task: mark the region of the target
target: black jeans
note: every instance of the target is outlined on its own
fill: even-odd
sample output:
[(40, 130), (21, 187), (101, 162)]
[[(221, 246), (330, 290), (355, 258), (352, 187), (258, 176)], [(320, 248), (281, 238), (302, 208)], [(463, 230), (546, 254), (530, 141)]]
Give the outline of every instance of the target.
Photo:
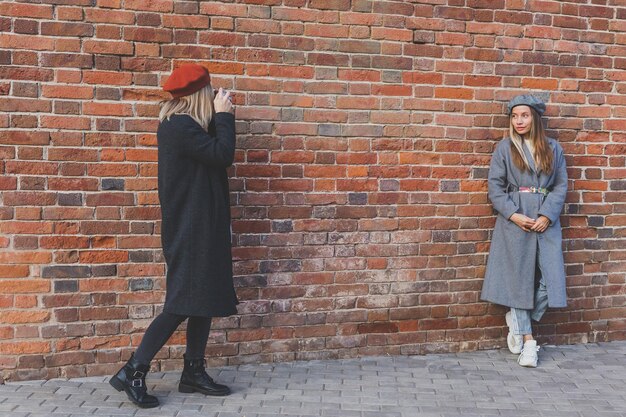
[(211, 326), (211, 318), (191, 316), (185, 316), (163, 312), (157, 316), (149, 326), (134, 356), (140, 363), (149, 364), (156, 354), (164, 345), (181, 323), (188, 318), (187, 328), (186, 347), (186, 357), (194, 359), (204, 358), (204, 354)]

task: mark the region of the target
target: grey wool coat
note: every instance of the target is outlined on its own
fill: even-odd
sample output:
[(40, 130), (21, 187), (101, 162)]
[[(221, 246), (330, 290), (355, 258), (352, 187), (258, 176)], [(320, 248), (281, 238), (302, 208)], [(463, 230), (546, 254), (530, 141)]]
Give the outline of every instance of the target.
[(188, 115), (174, 115), (160, 123), (157, 133), (158, 147), (158, 188), (162, 214), (161, 236), (164, 256), (167, 266), (165, 312), (188, 316), (221, 317), (236, 313), (237, 298), (234, 289), (232, 268), (229, 185), (226, 169), (233, 163), (235, 148), (235, 117), (229, 113), (216, 113), (210, 125), (208, 133)]
[[(513, 163), (510, 150), (513, 145), (510, 139), (506, 138), (498, 144), (492, 157), (488, 178), (488, 192), (489, 198), (498, 214), (492, 238), (481, 297), (484, 300), (510, 307), (531, 310), (534, 306), (535, 275), (538, 253), (541, 258), (539, 264), (547, 286), (549, 307), (566, 307), (565, 271), (562, 247), (562, 235), (559, 216), (563, 208), (567, 190), (567, 172), (562, 148), (554, 139), (547, 139), (554, 154), (554, 169), (549, 175), (543, 172), (536, 173), (532, 156), (525, 145), (524, 149), (532, 171), (521, 171)], [(508, 219), (515, 213), (520, 213), (534, 219), (541, 215), (547, 217), (551, 222), (550, 226), (542, 233), (524, 231)], [(541, 194), (519, 192), (517, 187), (533, 187), (531, 186), (546, 188), (551, 192), (545, 197)]]

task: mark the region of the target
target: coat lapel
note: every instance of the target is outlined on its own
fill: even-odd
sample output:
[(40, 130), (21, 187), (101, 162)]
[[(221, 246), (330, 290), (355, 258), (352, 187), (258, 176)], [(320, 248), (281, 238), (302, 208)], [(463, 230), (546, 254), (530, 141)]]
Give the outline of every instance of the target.
[(526, 156), (527, 161), (531, 170), (536, 173), (537, 173), (534, 157), (531, 153), (527, 146), (526, 147), (525, 142), (522, 147), (524, 152)]

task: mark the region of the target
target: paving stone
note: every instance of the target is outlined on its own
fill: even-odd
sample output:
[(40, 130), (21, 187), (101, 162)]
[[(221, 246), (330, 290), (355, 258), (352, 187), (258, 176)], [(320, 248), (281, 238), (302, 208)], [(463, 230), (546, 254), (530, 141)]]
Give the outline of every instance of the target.
[(36, 405), (34, 408), (31, 404), (25, 403), (27, 404), (22, 404), (17, 406), (12, 412), (20, 413), (22, 412), (45, 413), (51, 413), (59, 407), (51, 405)]
[(133, 416), (140, 417), (175, 417), (178, 411), (172, 410), (164, 410), (160, 408), (143, 409), (139, 409)]
[(97, 416), (121, 417), (130, 416), (134, 416), (138, 410), (134, 407), (126, 406), (123, 408), (114, 408), (112, 409), (110, 408), (99, 409), (93, 414)]
[(184, 394), (177, 391), (179, 372), (161, 372), (148, 375), (148, 387), (162, 400), (159, 408), (147, 410), (138, 409), (121, 393), (115, 392), (108, 384), (108, 377), (79, 378), (70, 380), (56, 379), (44, 381), (11, 382), (0, 386), (0, 417), (81, 417), (85, 416), (134, 417), (289, 417), (462, 417), (482, 416), (609, 417), (626, 416), (626, 341), (597, 344), (562, 346), (543, 346), (540, 352), (540, 366), (534, 370), (517, 366), (516, 357), (503, 350), (394, 357), (374, 357), (333, 361), (317, 361), (276, 364), (250, 364), (209, 370), (211, 374), (232, 387), (234, 393), (228, 397), (210, 397), (198, 394)]
[(341, 410), (323, 410), (322, 412), (322, 416), (325, 417), (361, 417), (361, 412), (359, 411)]
[(0, 412), (4, 412), (8, 413), (18, 407), (17, 406), (16, 404), (6, 403), (1, 403), (0, 406)]
[(1, 416), (4, 417), (25, 416), (30, 417), (71, 417), (70, 414), (58, 413), (60, 414), (51, 414), (51, 412), (44, 412), (46, 411), (41, 412), (36, 412), (22, 414), (21, 412), (17, 412), (14, 414), (13, 413), (6, 415)]
[(379, 405), (369, 404), (362, 404), (356, 403), (354, 404), (343, 404), (341, 407), (342, 410), (346, 410), (357, 411), (357, 410), (364, 411), (379, 411), (381, 407)]
[(178, 417), (217, 417), (218, 413), (217, 412), (199, 411), (183, 410), (185, 411), (181, 411), (175, 416)]

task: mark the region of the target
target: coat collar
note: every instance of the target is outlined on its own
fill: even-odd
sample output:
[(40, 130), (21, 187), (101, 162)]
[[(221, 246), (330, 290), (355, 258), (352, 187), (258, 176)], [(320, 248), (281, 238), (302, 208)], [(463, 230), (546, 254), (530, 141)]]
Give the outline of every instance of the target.
[(535, 160), (534, 156), (532, 155), (528, 146), (523, 146), (524, 155), (529, 167), (532, 171), (536, 173), (537, 171)]

